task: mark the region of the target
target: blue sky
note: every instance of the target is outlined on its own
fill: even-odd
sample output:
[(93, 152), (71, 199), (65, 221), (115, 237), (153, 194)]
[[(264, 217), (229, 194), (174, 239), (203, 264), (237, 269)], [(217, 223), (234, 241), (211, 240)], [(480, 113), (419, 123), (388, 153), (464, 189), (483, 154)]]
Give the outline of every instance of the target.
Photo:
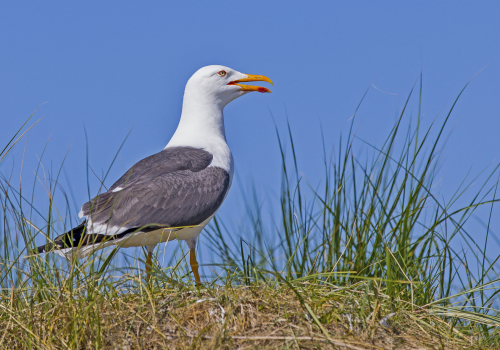
[[(499, 161), (500, 99), (500, 3), (495, 1), (456, 2), (448, 1), (398, 2), (394, 1), (234, 2), (158, 2), (107, 1), (78, 3), (4, 2), (0, 6), (0, 144), (4, 144), (31, 113), (38, 107), (35, 117), (45, 117), (29, 134), (25, 159), (25, 179), (37, 163), (37, 158), (50, 137), (43, 163), (48, 168), (58, 169), (69, 148), (69, 155), (65, 161), (63, 186), (70, 182), (73, 195), (72, 210), (88, 199), (85, 158), (85, 127), (88, 135), (90, 165), (98, 174), (105, 173), (124, 137), (132, 130), (106, 182), (110, 184), (135, 162), (164, 148), (175, 129), (180, 115), (184, 84), (199, 67), (211, 64), (222, 64), (245, 73), (266, 75), (274, 81), (273, 94), (249, 94), (231, 103), (225, 110), (227, 138), (235, 158), (237, 175), (243, 183), (254, 182), (264, 197), (277, 198), (280, 178), (280, 158), (273, 122), (285, 133), (287, 117), (293, 131), (302, 173), (312, 184), (321, 181), (321, 126), (328, 146), (336, 145), (341, 134), (348, 132), (349, 120), (366, 90), (372, 85), (359, 111), (356, 122), (357, 137), (379, 146), (391, 128), (413, 85), (423, 71), (423, 122), (429, 124), (436, 116), (443, 117), (464, 85), (479, 72), (458, 102), (447, 131), (448, 143), (442, 153), (438, 192), (448, 198), (468, 173), (475, 174)], [(220, 213), (228, 221), (239, 221), (243, 212), (239, 185), (236, 181)], [(19, 171), (23, 148), (21, 145), (1, 167), (2, 172)], [(417, 104), (414, 98), (409, 110), (416, 116)], [(99, 185), (93, 181), (90, 188), (93, 196)]]

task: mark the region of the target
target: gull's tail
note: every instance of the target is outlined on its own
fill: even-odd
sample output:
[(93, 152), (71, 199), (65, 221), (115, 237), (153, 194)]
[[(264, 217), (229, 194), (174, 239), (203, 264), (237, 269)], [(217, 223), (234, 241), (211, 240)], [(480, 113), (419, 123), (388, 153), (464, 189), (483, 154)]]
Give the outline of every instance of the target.
[(47, 244), (37, 247), (38, 254), (53, 251), (65, 250), (81, 246), (85, 246), (89, 244), (93, 244), (95, 242), (90, 242), (89, 237), (95, 235), (89, 235), (85, 233), (86, 225), (86, 221), (69, 231), (55, 238), (52, 242), (48, 242)]

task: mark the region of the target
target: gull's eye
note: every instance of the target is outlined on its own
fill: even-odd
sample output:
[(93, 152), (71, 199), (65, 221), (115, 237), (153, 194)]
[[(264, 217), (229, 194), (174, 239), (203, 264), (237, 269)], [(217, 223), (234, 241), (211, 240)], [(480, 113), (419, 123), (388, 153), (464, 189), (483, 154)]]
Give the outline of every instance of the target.
[(226, 71), (222, 70), (218, 72), (218, 75), (222, 77), (226, 76), (227, 72), (226, 74)]

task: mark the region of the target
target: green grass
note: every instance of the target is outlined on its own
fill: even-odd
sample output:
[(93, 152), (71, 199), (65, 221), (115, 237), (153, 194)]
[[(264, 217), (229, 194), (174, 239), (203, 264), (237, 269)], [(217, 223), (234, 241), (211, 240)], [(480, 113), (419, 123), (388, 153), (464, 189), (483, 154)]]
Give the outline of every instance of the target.
[[(471, 195), (470, 183), (464, 181), (448, 202), (438, 200), (434, 185), (445, 128), (462, 91), (440, 124), (435, 120), (429, 128), (421, 127), (421, 83), (416, 117), (408, 117), (407, 105), (414, 94), (413, 89), (394, 126), (381, 146), (368, 145), (354, 135), (355, 116), (347, 137), (330, 136), (339, 140), (335, 153), (329, 154), (330, 142), (324, 137), (324, 174), (322, 184), (313, 187), (301, 178), (291, 130), (287, 130), (286, 142), (277, 130), (282, 166), (280, 197), (271, 221), (264, 211), (256, 191), (246, 200), (247, 214), (243, 220), (249, 228), (243, 237), (237, 239), (223, 218), (217, 216), (205, 231), (204, 237), (218, 258), (203, 287), (194, 287), (182, 250), (172, 257), (167, 268), (155, 268), (151, 285), (146, 285), (142, 273), (132, 259), (118, 262), (113, 251), (107, 255), (97, 252), (88, 260), (63, 263), (51, 254), (39, 256), (32, 253), (36, 235), (55, 237), (69, 216), (67, 209), (60, 212), (54, 203), (58, 173), (46, 182), (47, 212), (36, 211), (40, 198), (27, 197), (3, 179), (1, 193), (3, 222), (0, 260), (2, 293), (0, 319), (0, 348), (80, 349), (87, 348), (238, 348), (331, 348), (348, 346), (360, 349), (406, 347), (500, 349), (499, 278), (494, 268), (500, 258), (486, 256), (486, 243), (491, 241), (489, 225), (482, 231), (467, 232), (467, 221), (482, 206), (491, 214), (497, 199), (497, 166), (486, 175), (483, 185)], [(359, 158), (354, 155), (360, 143), (372, 150), (372, 156)], [(16, 141), (17, 134), (0, 154), (2, 159)], [(473, 237), (485, 237), (484, 246), (479, 247)]]

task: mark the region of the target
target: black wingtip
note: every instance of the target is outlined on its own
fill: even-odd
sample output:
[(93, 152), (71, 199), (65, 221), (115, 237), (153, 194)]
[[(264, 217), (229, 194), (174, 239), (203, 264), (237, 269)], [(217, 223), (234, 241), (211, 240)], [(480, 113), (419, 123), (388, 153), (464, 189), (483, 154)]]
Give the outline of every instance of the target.
[(80, 240), (85, 228), (86, 221), (69, 231), (55, 238), (54, 240), (36, 248), (36, 252), (39, 254), (43, 253), (47, 253), (56, 250), (62, 249), (65, 247), (71, 247), (78, 246)]

